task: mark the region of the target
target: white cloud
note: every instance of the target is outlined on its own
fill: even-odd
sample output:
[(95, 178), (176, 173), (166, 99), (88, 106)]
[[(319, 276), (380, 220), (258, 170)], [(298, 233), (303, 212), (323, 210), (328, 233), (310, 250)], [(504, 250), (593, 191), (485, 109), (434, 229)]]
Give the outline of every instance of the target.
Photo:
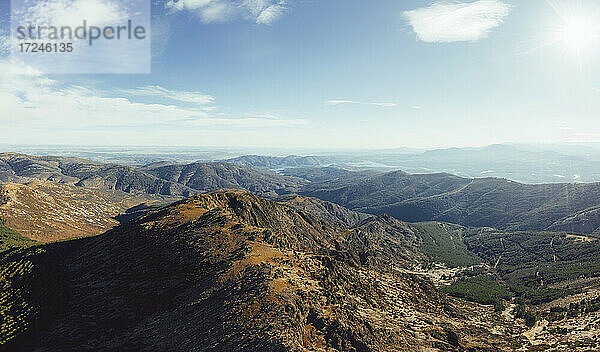
[(140, 87), (135, 89), (120, 89), (119, 92), (130, 95), (136, 96), (155, 97), (164, 98), (177, 101), (202, 105), (210, 104), (216, 99), (212, 96), (198, 92), (191, 92), (170, 90), (159, 86), (148, 86), (144, 87)]
[(10, 41), (9, 37), (4, 35), (0, 35), (0, 57), (8, 55), (10, 51)]
[(254, 114), (248, 117), (231, 118), (226, 114), (211, 111), (206, 105), (215, 101), (212, 96), (195, 92), (173, 91), (158, 86), (142, 87), (130, 91), (136, 93), (167, 97), (178, 102), (190, 102), (198, 106), (188, 107), (177, 104), (164, 104), (139, 102), (132, 98), (125, 98), (120, 90), (103, 91), (79, 85), (71, 85), (52, 80), (40, 73), (25, 66), (16, 66), (5, 60), (0, 60), (0, 124), (14, 131), (18, 128), (22, 131), (30, 130), (32, 126), (48, 130), (48, 134), (57, 130), (86, 129), (100, 127), (113, 128), (117, 126), (129, 127), (167, 125), (184, 130), (198, 126), (226, 126), (230, 127), (267, 126), (284, 126), (303, 123), (303, 120), (288, 120)]
[(206, 118), (196, 119), (190, 122), (193, 126), (199, 126), (214, 125), (214, 124), (230, 126), (253, 127), (279, 127), (301, 125), (306, 124), (307, 120), (297, 119), (266, 119), (258, 117), (230, 118), (216, 118)]
[[(32, 39), (26, 33), (27, 41), (43, 42), (54, 35), (73, 39), (84, 25), (97, 27), (98, 35), (102, 27), (124, 25), (129, 19), (136, 25), (143, 25), (146, 31), (145, 35), (150, 37), (150, 4), (144, 0), (46, 0), (42, 1), (14, 1), (11, 11), (11, 20), (13, 28), (34, 26), (40, 34), (34, 34)], [(151, 58), (150, 54), (151, 46), (150, 40), (114, 40), (109, 43), (100, 36), (95, 38), (90, 34), (85, 36), (87, 40), (70, 40), (73, 50), (69, 55), (53, 55), (35, 56), (15, 50), (13, 54), (41, 70), (50, 73), (149, 73)], [(13, 38), (13, 49), (17, 49), (17, 39)], [(99, 44), (91, 45), (94, 39)], [(70, 27), (69, 31), (64, 27)]]
[(265, 8), (260, 12), (256, 18), (256, 24), (264, 24), (268, 25), (279, 19), (288, 10), (282, 3), (278, 4), (271, 5)]
[(491, 30), (499, 26), (510, 12), (512, 6), (498, 0), (481, 0), (469, 3), (461, 2), (437, 2), (428, 7), (404, 12), (406, 18), (416, 34), (418, 39), (425, 42), (439, 43), (444, 42), (475, 41), (487, 37)]
[(385, 107), (394, 107), (398, 105), (394, 103), (380, 102), (363, 102), (348, 100), (329, 100), (324, 103), (327, 105), (334, 106), (346, 104), (368, 105), (374, 106)]
[(280, 117), (274, 114), (268, 113), (244, 113), (244, 116), (254, 118), (264, 119), (271, 120), (277, 120), (281, 119)]
[(123, 5), (121, 1), (111, 0), (46, 0), (37, 2), (36, 4), (27, 8), (23, 13), (17, 14), (18, 20), (22, 23), (30, 23), (40, 25), (70, 26), (74, 27), (82, 25), (82, 21), (86, 20), (88, 25), (103, 26), (124, 22), (128, 16), (128, 9)]
[(230, 21), (239, 18), (243, 18), (251, 20), (258, 24), (262, 24), (269, 25), (281, 17), (288, 9), (287, 3), (282, 0), (181, 0), (177, 1), (173, 0), (169, 0), (166, 4), (166, 8), (169, 9), (172, 13), (186, 11), (193, 13), (205, 23), (222, 22)]

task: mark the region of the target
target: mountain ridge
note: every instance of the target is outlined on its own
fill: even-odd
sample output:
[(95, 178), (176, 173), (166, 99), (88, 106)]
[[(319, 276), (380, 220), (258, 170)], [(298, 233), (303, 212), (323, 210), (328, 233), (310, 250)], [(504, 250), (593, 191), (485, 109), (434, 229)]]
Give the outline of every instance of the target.
[[(389, 265), (402, 266), (421, 260), (406, 249), (417, 240), (404, 224), (390, 217), (370, 218), (353, 231), (243, 191), (224, 190), (187, 198), (122, 225), (100, 236), (11, 251), (1, 256), (0, 265), (11, 268), (25, 265), (26, 270), (11, 272), (2, 283), (13, 287), (4, 304), (13, 307), (31, 307), (8, 313), (21, 324), (19, 330), (2, 329), (0, 335), (21, 350), (118, 350), (275, 351), (326, 350), (335, 351), (392, 351), (428, 348), (433, 351), (469, 348), (474, 351), (507, 350), (506, 342), (496, 338), (490, 332), (502, 319), (490, 311), (491, 322), (482, 320), (481, 307), (446, 299), (427, 281), (411, 274), (397, 272)], [(395, 228), (395, 232), (381, 231), (381, 227)]]
[(273, 196), (283, 189), (298, 187), (306, 183), (303, 179), (283, 176), (266, 170), (255, 170), (244, 166), (221, 163), (166, 164), (156, 163), (141, 168), (112, 164), (104, 164), (77, 158), (44, 156), (38, 157), (15, 153), (0, 153), (0, 182), (17, 182), (21, 183), (39, 179), (60, 183), (65, 183), (82, 187), (124, 191), (128, 193), (141, 193), (180, 196), (188, 196), (221, 188), (237, 188), (250, 190), (256, 193)]

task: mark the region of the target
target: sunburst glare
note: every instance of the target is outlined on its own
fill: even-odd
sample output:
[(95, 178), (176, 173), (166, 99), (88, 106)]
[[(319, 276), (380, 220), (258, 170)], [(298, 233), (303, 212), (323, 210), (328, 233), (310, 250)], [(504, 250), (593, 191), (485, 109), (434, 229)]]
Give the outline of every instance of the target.
[(560, 18), (560, 20), (551, 31), (553, 37), (550, 41), (556, 44), (560, 44), (567, 52), (575, 55), (581, 57), (595, 48), (600, 44), (600, 8), (595, 2), (576, 0), (546, 0)]
[(591, 17), (580, 17), (577, 16), (569, 18), (570, 17), (565, 18), (562, 28), (559, 31), (559, 40), (568, 48), (578, 53), (582, 53), (584, 51), (594, 47), (597, 43), (599, 38), (599, 24)]

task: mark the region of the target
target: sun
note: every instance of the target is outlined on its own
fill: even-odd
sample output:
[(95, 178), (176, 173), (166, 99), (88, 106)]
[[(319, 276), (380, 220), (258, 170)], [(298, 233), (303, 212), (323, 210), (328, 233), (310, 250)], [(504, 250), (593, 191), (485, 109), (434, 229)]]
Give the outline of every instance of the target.
[(565, 19), (560, 32), (560, 39), (566, 47), (578, 53), (580, 53), (593, 47), (597, 44), (600, 34), (599, 25), (590, 17), (573, 17)]

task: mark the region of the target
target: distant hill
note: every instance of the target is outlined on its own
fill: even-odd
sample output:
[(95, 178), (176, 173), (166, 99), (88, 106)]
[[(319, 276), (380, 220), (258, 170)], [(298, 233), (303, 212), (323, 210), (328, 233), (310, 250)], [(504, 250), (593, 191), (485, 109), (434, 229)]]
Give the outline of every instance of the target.
[(339, 180), (354, 178), (358, 178), (378, 174), (379, 172), (373, 170), (353, 171), (333, 166), (328, 166), (324, 167), (296, 167), (283, 169), (280, 174), (302, 178), (312, 182), (319, 182)]
[(279, 192), (289, 193), (289, 192), (297, 189), (308, 182), (299, 178), (289, 177), (283, 176), (267, 170), (260, 170), (244, 166), (225, 163), (194, 163), (185, 165), (169, 165), (145, 168), (146, 172), (158, 178), (190, 188), (200, 192), (210, 191), (223, 188), (247, 190), (257, 194), (274, 196)]
[(315, 156), (303, 156), (291, 155), (283, 157), (264, 156), (256, 155), (246, 155), (238, 157), (223, 160), (219, 160), (222, 162), (245, 165), (246, 166), (274, 169), (287, 168), (293, 167), (320, 166), (331, 164), (331, 160), (327, 158)]
[(471, 148), (454, 148), (431, 150), (422, 153), (408, 154), (380, 153), (364, 154), (360, 156), (361, 159), (383, 164), (413, 173), (445, 172), (469, 178), (494, 177), (510, 179), (519, 182), (540, 184), (542, 183), (577, 182), (595, 182), (600, 181), (600, 150), (588, 147), (564, 145), (519, 145), (498, 144), (483, 147)]
[(0, 182), (25, 182), (38, 179), (70, 184), (77, 186), (111, 190), (118, 190), (130, 193), (141, 193), (184, 196), (195, 194), (195, 190), (180, 184), (164, 180), (133, 167), (114, 164), (103, 164), (77, 158), (42, 156), (38, 157), (12, 153), (0, 153)]
[(491, 227), (507, 230), (562, 230), (583, 233), (593, 232), (600, 227), (600, 220), (595, 209), (600, 203), (600, 184), (556, 184), (528, 185), (497, 178), (473, 179), (462, 178), (448, 174), (433, 174), (411, 175), (400, 172), (394, 172), (386, 174), (331, 183), (317, 183), (309, 185), (303, 189), (302, 194), (323, 199), (362, 212), (374, 214), (388, 214), (405, 221), (444, 221), (468, 226)]
[(344, 179), (324, 182), (316, 182), (308, 185), (302, 189), (301, 194), (333, 202), (353, 210), (362, 209), (370, 209), (377, 206), (382, 206), (418, 197), (425, 197), (452, 191), (469, 184), (471, 180), (447, 174), (433, 174), (413, 175), (400, 171), (396, 171), (377, 175), (359, 178)]
[(283, 175), (267, 170), (227, 163), (198, 163), (188, 164), (156, 163), (140, 168), (111, 164), (102, 164), (76, 158), (50, 157), (36, 157), (4, 152), (0, 157), (0, 182), (26, 183), (35, 180), (46, 180), (91, 189), (123, 191), (132, 194), (150, 194), (180, 197), (224, 188), (248, 190), (261, 196), (274, 197), (285, 194), (296, 193), (329, 201), (360, 212), (378, 215), (386, 213), (404, 221), (442, 221), (469, 226), (487, 226), (505, 230), (545, 230), (584, 233), (600, 232), (600, 217), (597, 210), (600, 206), (600, 184), (524, 184), (496, 178), (463, 178), (444, 173), (434, 174), (410, 174), (400, 171), (377, 173), (373, 171), (351, 171), (334, 167), (319, 167), (287, 168)]
[(240, 165), (221, 163), (196, 163), (184, 165), (165, 162), (154, 163), (141, 168), (112, 164), (104, 164), (76, 158), (58, 157), (37, 157), (12, 153), (0, 153), (0, 182), (11, 182), (22, 183), (34, 180), (45, 180), (88, 188), (123, 191), (129, 193), (140, 193), (176, 196), (186, 196), (222, 188), (233, 188), (249, 190), (257, 194), (273, 196), (285, 189), (287, 193), (294, 190), (308, 182), (298, 178), (282, 176), (267, 170), (259, 170)]

